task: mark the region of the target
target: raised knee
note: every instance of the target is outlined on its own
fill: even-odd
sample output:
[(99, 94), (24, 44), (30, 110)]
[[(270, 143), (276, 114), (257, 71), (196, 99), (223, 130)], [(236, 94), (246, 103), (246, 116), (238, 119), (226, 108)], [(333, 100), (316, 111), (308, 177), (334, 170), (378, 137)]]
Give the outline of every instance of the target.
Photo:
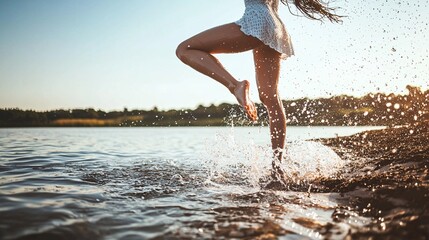
[(186, 60), (186, 53), (189, 48), (187, 43), (185, 42), (181, 42), (183, 43), (179, 44), (176, 50), (176, 56), (183, 62), (187, 61)]

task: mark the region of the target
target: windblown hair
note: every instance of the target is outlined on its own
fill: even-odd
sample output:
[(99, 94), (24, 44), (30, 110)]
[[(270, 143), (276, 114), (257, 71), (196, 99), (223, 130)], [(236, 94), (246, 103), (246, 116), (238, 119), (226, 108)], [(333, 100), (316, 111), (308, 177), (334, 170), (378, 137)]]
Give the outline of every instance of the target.
[(279, 0), (289, 8), (289, 11), (294, 15), (298, 15), (291, 11), (290, 5), (291, 3), (306, 17), (312, 19), (321, 21), (326, 18), (332, 22), (342, 22), (341, 18), (344, 17), (339, 15), (335, 14), (335, 10), (338, 8), (328, 6), (328, 3), (323, 2), (323, 0)]

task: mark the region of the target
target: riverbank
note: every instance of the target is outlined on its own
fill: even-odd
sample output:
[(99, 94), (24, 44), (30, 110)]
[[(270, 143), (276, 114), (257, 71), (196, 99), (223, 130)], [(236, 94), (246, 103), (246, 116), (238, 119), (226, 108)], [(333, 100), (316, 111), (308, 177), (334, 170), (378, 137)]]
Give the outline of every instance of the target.
[[(344, 159), (348, 161), (348, 165), (343, 172), (333, 179), (321, 179), (318, 191), (342, 193), (342, 207), (337, 208), (332, 216), (334, 221), (338, 223), (345, 222), (354, 214), (372, 218), (371, 222), (364, 227), (352, 229), (348, 234), (352, 239), (366, 239), (370, 237), (378, 239), (429, 239), (429, 121), (413, 125), (369, 131), (350, 136), (330, 139), (318, 139), (324, 144), (331, 147)], [(327, 231), (334, 225), (324, 226)]]

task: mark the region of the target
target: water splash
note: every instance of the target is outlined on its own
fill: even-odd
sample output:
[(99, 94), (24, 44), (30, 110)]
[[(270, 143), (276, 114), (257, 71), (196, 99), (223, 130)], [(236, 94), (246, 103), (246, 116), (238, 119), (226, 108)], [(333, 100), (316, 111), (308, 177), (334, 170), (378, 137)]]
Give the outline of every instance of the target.
[[(264, 145), (256, 144), (254, 140), (250, 138), (244, 139), (237, 139), (233, 128), (230, 128), (226, 131), (217, 133), (215, 137), (206, 141), (206, 165), (209, 169), (209, 174), (207, 182), (217, 184), (225, 184), (248, 185), (254, 187), (258, 187), (264, 182), (266, 183), (270, 178), (273, 158), (273, 152), (269, 143)], [(287, 142), (282, 161), (280, 166), (289, 182), (296, 184), (308, 183), (322, 177), (332, 177), (344, 166), (345, 162), (331, 149), (317, 142), (309, 141), (298, 140)]]
[(281, 166), (285, 174), (295, 181), (312, 181), (321, 177), (331, 177), (337, 173), (344, 166), (345, 162), (330, 148), (318, 142), (310, 141), (295, 141), (287, 143), (285, 154)]
[(220, 183), (226, 184), (249, 185), (255, 187), (259, 186), (259, 181), (269, 175), (271, 163), (272, 150), (267, 146), (260, 146), (254, 143), (250, 138), (248, 142), (243, 143), (237, 140), (234, 133), (234, 128), (230, 128), (226, 131), (217, 133), (214, 139), (208, 139), (206, 142), (206, 163), (209, 168), (208, 182)]

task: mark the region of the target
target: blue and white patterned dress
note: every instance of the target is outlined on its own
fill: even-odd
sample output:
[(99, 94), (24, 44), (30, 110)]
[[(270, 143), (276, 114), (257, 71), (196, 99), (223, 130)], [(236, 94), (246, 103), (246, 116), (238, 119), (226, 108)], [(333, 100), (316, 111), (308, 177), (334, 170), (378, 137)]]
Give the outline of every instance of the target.
[(241, 27), (241, 31), (248, 35), (255, 37), (261, 40), (263, 43), (281, 53), (281, 57), (285, 59), (295, 54), (294, 52), (291, 39), (285, 27), (278, 14), (279, 0), (244, 0), (245, 6), (245, 11), (243, 17), (237, 21), (235, 23)]

